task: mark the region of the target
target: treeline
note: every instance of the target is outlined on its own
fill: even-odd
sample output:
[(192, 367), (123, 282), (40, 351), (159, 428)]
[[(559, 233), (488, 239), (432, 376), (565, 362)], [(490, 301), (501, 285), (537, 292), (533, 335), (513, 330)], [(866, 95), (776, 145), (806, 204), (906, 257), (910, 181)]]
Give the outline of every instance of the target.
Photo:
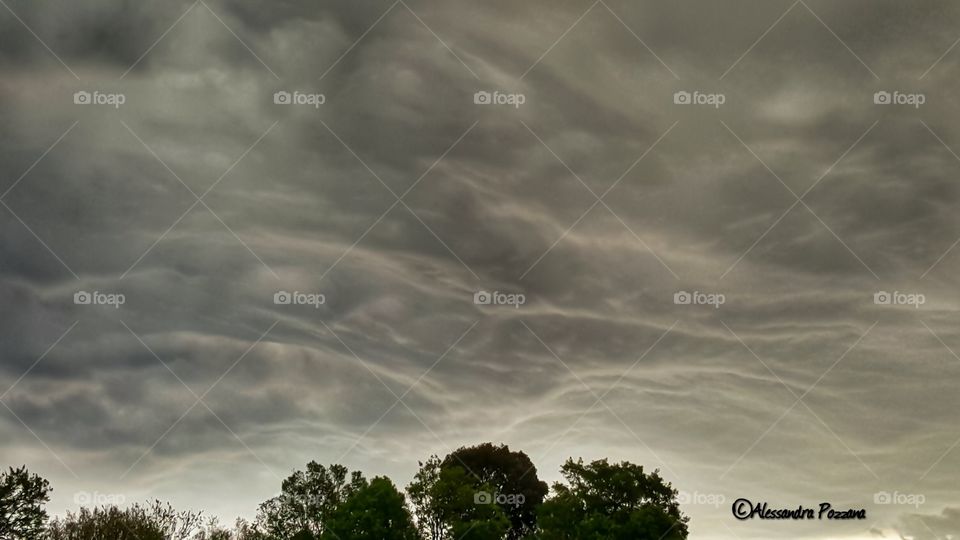
[(328, 467), (312, 462), (282, 481), (279, 495), (262, 503), (253, 522), (240, 519), (231, 527), (222, 526), (214, 519), (206, 520), (201, 512), (181, 511), (158, 501), (121, 507), (109, 505), (87, 508), (50, 520), (44, 507), (52, 490), (47, 481), (22, 467), (0, 474), (0, 540), (686, 540), (688, 519), (679, 509), (676, 491), (655, 472), (645, 473), (642, 467), (626, 462), (568, 460), (560, 469), (565, 481), (549, 486), (538, 478), (536, 469), (526, 453), (488, 443), (458, 449), (442, 459), (434, 455), (422, 463), (412, 482), (401, 492), (388, 477), (368, 478), (337, 463)]

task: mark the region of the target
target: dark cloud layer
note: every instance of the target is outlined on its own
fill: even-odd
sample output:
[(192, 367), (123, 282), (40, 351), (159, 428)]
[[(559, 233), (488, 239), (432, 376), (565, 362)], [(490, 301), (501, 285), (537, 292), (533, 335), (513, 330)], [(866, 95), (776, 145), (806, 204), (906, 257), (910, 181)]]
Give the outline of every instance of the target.
[[(250, 515), (287, 472), (309, 460), (337, 461), (406, 483), (422, 457), (483, 440), (502, 441), (526, 450), (549, 481), (567, 456), (624, 458), (658, 469), (682, 491), (695, 538), (935, 538), (957, 533), (957, 375), (957, 219), (960, 131), (955, 124), (959, 6), (953, 3), (845, 2), (442, 2), (35, 2), (11, 1), (0, 13), (0, 202), (0, 401), (3, 462), (24, 463), (55, 482), (55, 511), (74, 508), (74, 492), (123, 493), (127, 498), (162, 497), (224, 515)], [(868, 521), (842, 524), (735, 522), (728, 504), (740, 496), (782, 507), (820, 504), (868, 509)], [(522, 307), (474, 305), (479, 289), (523, 293)], [(272, 296), (279, 290), (324, 293), (322, 306), (276, 305)], [(274, 104), (275, 91), (323, 93), (327, 101), (319, 107)], [(123, 293), (120, 308), (74, 304), (79, 290)], [(74, 91), (124, 94), (120, 108), (73, 104)], [(475, 91), (523, 93), (520, 107), (474, 105)], [(724, 294), (721, 307), (674, 304), (678, 290)], [(674, 104), (676, 91), (724, 94), (721, 107)], [(922, 107), (874, 104), (877, 91), (924, 94)], [(920, 307), (874, 304), (878, 290), (925, 295)]]

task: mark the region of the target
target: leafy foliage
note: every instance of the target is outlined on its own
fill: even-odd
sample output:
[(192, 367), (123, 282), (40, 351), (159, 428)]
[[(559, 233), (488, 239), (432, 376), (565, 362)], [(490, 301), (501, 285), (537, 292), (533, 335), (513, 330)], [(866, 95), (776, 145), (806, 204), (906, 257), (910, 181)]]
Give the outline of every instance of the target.
[(554, 485), (555, 496), (543, 504), (539, 512), (540, 539), (547, 540), (680, 540), (687, 538), (687, 519), (680, 511), (676, 498), (677, 492), (655, 472), (644, 474), (643, 467), (629, 463), (610, 464), (605, 458), (586, 465), (581, 461), (568, 460), (560, 469), (569, 485), (558, 483)]
[[(92, 509), (81, 508), (78, 513), (68, 513), (65, 518), (54, 520), (47, 530), (48, 540), (185, 540), (191, 537), (201, 524), (201, 514), (188, 511), (177, 511), (170, 505), (156, 501), (149, 506), (135, 504), (124, 510), (114, 506), (96, 507)], [(220, 540), (215, 537), (210, 540)]]
[(261, 504), (257, 520), (258, 528), (270, 536), (282, 539), (294, 538), (299, 533), (303, 539), (321, 538), (326, 524), (336, 509), (353, 494), (368, 484), (360, 472), (355, 471), (351, 474), (343, 465), (333, 464), (328, 468), (315, 462), (309, 462), (305, 471), (297, 471), (282, 482), (282, 490), (280, 495)]
[(688, 518), (679, 511), (676, 491), (655, 472), (646, 475), (643, 467), (626, 462), (610, 464), (606, 459), (590, 462), (568, 460), (561, 469), (566, 482), (554, 484), (552, 497), (544, 501), (548, 491), (526, 454), (490, 444), (458, 449), (442, 460), (435, 455), (424, 461), (407, 489), (408, 500), (387, 477), (376, 477), (368, 482), (363, 475), (336, 464), (326, 467), (312, 462), (283, 481), (281, 494), (261, 504), (255, 523), (238, 520), (233, 528), (221, 527), (215, 518), (204, 522), (200, 512), (179, 511), (161, 501), (122, 508), (111, 506), (84, 508), (48, 523), (44, 505), (51, 491), (48, 482), (23, 467), (0, 474), (0, 540), (686, 540)]
[(418, 536), (404, 497), (389, 479), (382, 477), (376, 477), (367, 485), (360, 488), (349, 496), (340, 507), (335, 510), (330, 518), (323, 536), (323, 540), (417, 540)]
[(503, 538), (509, 530), (510, 522), (501, 508), (495, 504), (477, 504), (476, 498), (477, 490), (490, 491), (492, 487), (486, 484), (477, 485), (474, 479), (461, 467), (450, 467), (441, 469), (439, 478), (433, 488), (431, 496), (436, 499), (436, 503), (441, 510), (441, 517), (444, 527), (443, 539), (474, 540), (493, 540)]
[(478, 482), (477, 478), (467, 473), (463, 467), (446, 465), (435, 455), (421, 463), (413, 481), (407, 488), (414, 510), (421, 539), (428, 540), (474, 539), (502, 539), (510, 529), (510, 522), (503, 510), (496, 504), (477, 504), (476, 496), (480, 491), (490, 492), (494, 489), (491, 485)]
[(11, 467), (8, 472), (0, 473), (0, 539), (29, 538), (35, 538), (40, 535), (47, 519), (47, 515), (43, 505), (49, 501), (50, 486), (47, 481), (35, 474), (31, 475), (24, 466), (16, 469)]
[(463, 467), (475, 480), (474, 486), (478, 491), (484, 484), (488, 488), (482, 490), (494, 495), (500, 494), (511, 497), (510, 501), (523, 501), (518, 504), (502, 504), (501, 508), (509, 520), (510, 526), (507, 536), (509, 540), (517, 540), (534, 532), (536, 527), (536, 510), (543, 502), (548, 492), (548, 485), (538, 479), (536, 468), (528, 456), (522, 451), (511, 451), (508, 446), (486, 443), (471, 447), (463, 447), (453, 452), (445, 458), (442, 464), (442, 468)]
[(419, 469), (413, 480), (407, 487), (407, 492), (413, 508), (420, 537), (426, 540), (442, 540), (446, 529), (444, 522), (444, 509), (436, 495), (435, 487), (440, 478), (441, 468), (441, 461), (436, 455), (432, 455), (424, 462), (419, 462)]

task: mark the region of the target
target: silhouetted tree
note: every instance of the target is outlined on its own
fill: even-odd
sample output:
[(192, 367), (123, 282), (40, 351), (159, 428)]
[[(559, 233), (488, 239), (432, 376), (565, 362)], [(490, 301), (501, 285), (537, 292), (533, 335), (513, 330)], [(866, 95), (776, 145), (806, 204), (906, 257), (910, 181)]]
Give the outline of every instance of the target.
[(164, 540), (164, 532), (159, 525), (134, 512), (125, 511), (115, 507), (98, 507), (91, 509), (81, 507), (77, 513), (70, 512), (64, 518), (55, 520), (51, 523), (47, 533), (49, 540), (113, 539), (120, 540)]
[(331, 515), (322, 538), (326, 540), (417, 540), (418, 536), (404, 497), (389, 479), (384, 477), (376, 477), (367, 485), (360, 488), (349, 496)]
[(68, 513), (65, 518), (53, 520), (47, 531), (47, 539), (52, 540), (185, 540), (196, 533), (202, 522), (201, 514), (190, 511), (177, 511), (170, 505), (156, 501), (147, 507), (135, 504), (124, 510), (114, 506), (96, 507), (92, 509), (81, 508), (78, 513)]
[(268, 535), (257, 529), (256, 524), (252, 524), (243, 519), (238, 518), (235, 523), (233, 534), (231, 540), (270, 540)]
[(484, 491), (490, 492), (493, 488), (487, 484), (480, 484), (460, 466), (449, 466), (443, 469), (441, 460), (436, 456), (431, 456), (426, 462), (422, 462), (413, 482), (408, 486), (407, 491), (414, 509), (421, 538), (425, 540), (473, 539), (482, 540), (503, 538), (509, 528), (509, 521), (500, 506), (482, 501), (478, 504), (477, 495)]
[(487, 484), (477, 484), (476, 479), (470, 476), (462, 467), (451, 466), (441, 469), (439, 478), (433, 487), (431, 495), (441, 510), (441, 517), (444, 527), (443, 539), (468, 540), (499, 540), (507, 534), (510, 528), (510, 521), (499, 505), (477, 500), (478, 492), (489, 492), (494, 488)]
[(407, 487), (407, 493), (413, 507), (419, 533), (424, 540), (442, 540), (445, 530), (442, 505), (435, 495), (435, 487), (440, 478), (441, 468), (441, 461), (438, 456), (432, 455), (427, 461), (418, 463), (420, 467), (413, 480)]
[(44, 507), (45, 503), (49, 501), (50, 486), (48, 481), (35, 474), (31, 475), (25, 466), (15, 469), (11, 467), (8, 472), (0, 473), (0, 539), (38, 538), (48, 517)]
[(351, 495), (368, 484), (360, 472), (349, 473), (348, 469), (342, 465), (334, 464), (327, 468), (315, 462), (309, 462), (305, 471), (297, 471), (283, 481), (280, 495), (261, 504), (258, 514), (257, 528), (271, 537), (282, 539), (308, 540), (321, 537), (327, 522), (335, 510)]
[(240, 529), (242, 521), (238, 519), (236, 535), (233, 531), (226, 528), (221, 527), (217, 518), (210, 518), (202, 529), (190, 539), (193, 540), (241, 540)]
[[(474, 485), (478, 492), (485, 491), (496, 501), (500, 500), (499, 505), (511, 524), (506, 536), (509, 540), (517, 540), (535, 531), (537, 517), (536, 510), (542, 503), (548, 492), (547, 484), (539, 480), (536, 468), (528, 456), (522, 451), (510, 451), (508, 446), (485, 443), (471, 447), (463, 447), (453, 452), (443, 460), (441, 467), (445, 469), (452, 467), (461, 467), (474, 478)], [(488, 485), (488, 490), (481, 490), (480, 485)]]
[(544, 503), (539, 510), (540, 537), (544, 540), (681, 540), (687, 538), (687, 518), (681, 513), (676, 499), (677, 491), (660, 477), (657, 470), (648, 475), (643, 472), (643, 467), (626, 462), (611, 465), (604, 459), (584, 465), (582, 460), (574, 462), (571, 458), (560, 469), (568, 484), (554, 484), (554, 496)]
[(553, 485), (553, 496), (544, 502), (547, 489), (526, 454), (487, 443), (458, 449), (442, 460), (435, 455), (424, 461), (407, 489), (413, 516), (406, 499), (388, 477), (376, 477), (368, 482), (363, 475), (336, 464), (325, 467), (312, 461), (283, 481), (281, 494), (261, 504), (255, 524), (238, 519), (233, 529), (221, 527), (215, 518), (204, 523), (200, 512), (180, 511), (162, 502), (120, 508), (113, 506), (84, 508), (48, 523), (44, 506), (51, 490), (47, 481), (21, 467), (0, 474), (0, 540), (686, 540), (688, 519), (679, 509), (676, 490), (659, 476), (659, 470), (647, 475), (642, 467), (626, 462), (611, 464), (605, 459), (590, 462), (567, 460), (560, 470), (566, 482)]
[(219, 525), (215, 519), (211, 519), (205, 527), (189, 540), (278, 540), (277, 537), (270, 536), (263, 532), (258, 530), (256, 526), (243, 519), (237, 519), (233, 529), (228, 529)]

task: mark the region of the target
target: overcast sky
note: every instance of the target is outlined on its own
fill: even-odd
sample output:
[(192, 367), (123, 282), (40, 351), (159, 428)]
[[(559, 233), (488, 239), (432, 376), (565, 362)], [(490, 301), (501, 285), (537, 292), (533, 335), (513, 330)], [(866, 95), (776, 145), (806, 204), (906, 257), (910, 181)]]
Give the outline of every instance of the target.
[[(959, 297), (960, 103), (960, 3), (791, 0), (634, 2), (620, 0), (259, 2), (218, 0), (151, 2), (2, 0), (0, 22), (0, 465), (25, 465), (53, 482), (52, 513), (76, 509), (83, 498), (163, 499), (224, 517), (251, 516), (288, 473), (314, 459), (409, 483), (420, 459), (488, 440), (526, 451), (549, 482), (567, 457), (623, 459), (657, 469), (681, 491), (693, 539), (941, 537), (960, 534)], [(867, 521), (736, 521), (729, 506), (740, 497), (777, 507), (816, 506), (867, 508)], [(507, 305), (474, 303), (477, 291), (523, 294), (523, 305)], [(273, 301), (279, 291), (302, 292), (290, 305)]]

